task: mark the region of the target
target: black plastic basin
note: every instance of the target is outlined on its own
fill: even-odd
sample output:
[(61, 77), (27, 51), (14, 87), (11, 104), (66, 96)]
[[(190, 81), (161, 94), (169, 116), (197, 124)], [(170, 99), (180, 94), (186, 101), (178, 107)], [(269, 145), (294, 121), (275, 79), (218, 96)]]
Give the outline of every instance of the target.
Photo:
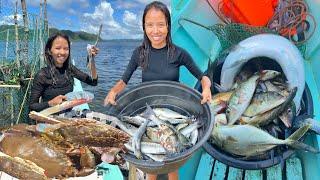
[(159, 162), (148, 160), (140, 160), (129, 154), (123, 154), (124, 159), (143, 171), (149, 173), (162, 174), (170, 172), (175, 170), (185, 163), (186, 160), (199, 148), (206, 142), (210, 135), (214, 124), (211, 117), (211, 113), (208, 104), (200, 105), (201, 98), (201, 94), (195, 90), (180, 83), (169, 81), (154, 81), (143, 83), (119, 95), (116, 100), (118, 106), (108, 106), (108, 113), (119, 115), (126, 115), (133, 116), (144, 111), (146, 108), (146, 103), (152, 107), (165, 107), (185, 115), (195, 115), (199, 120), (205, 124), (199, 129), (199, 134), (197, 143), (192, 147), (180, 153), (170, 156), (163, 162)]

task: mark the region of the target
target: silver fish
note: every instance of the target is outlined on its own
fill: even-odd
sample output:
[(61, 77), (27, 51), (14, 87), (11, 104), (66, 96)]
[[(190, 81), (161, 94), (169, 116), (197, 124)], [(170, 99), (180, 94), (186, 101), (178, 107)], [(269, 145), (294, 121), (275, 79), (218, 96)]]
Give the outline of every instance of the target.
[(226, 114), (228, 121), (228, 125), (231, 125), (235, 123), (241, 116), (245, 111), (249, 105), (255, 91), (258, 81), (260, 77), (259, 75), (255, 75), (251, 77), (247, 80), (248, 81), (243, 82), (234, 92), (231, 96), (227, 106)]
[[(191, 145), (189, 142), (187, 138), (178, 131), (169, 123), (158, 118), (151, 108), (147, 103), (146, 106), (147, 108), (143, 116), (148, 119), (152, 120), (153, 121), (158, 125), (159, 129), (163, 131), (165, 135), (161, 138), (160, 136), (160, 143), (161, 141), (163, 145), (167, 145), (170, 149), (171, 146), (174, 147), (172, 150), (177, 150), (179, 151), (190, 146)], [(172, 130), (173, 134), (167, 132)], [(178, 141), (175, 141), (175, 138), (178, 138)]]
[(150, 154), (146, 154), (146, 156), (147, 156), (154, 160), (154, 161), (163, 162), (165, 160), (166, 156), (164, 155)]
[[(266, 132), (260, 129), (250, 125), (234, 125), (232, 126), (217, 126), (213, 129), (211, 137), (215, 140), (213, 142), (217, 145), (222, 149), (230, 153), (243, 156), (248, 157), (261, 154), (268, 150), (272, 149), (278, 145), (288, 145), (296, 148), (298, 143), (299, 144), (298, 140), (307, 132), (310, 127), (310, 125), (303, 126), (285, 140), (275, 138)], [(311, 148), (307, 149), (312, 151), (317, 152), (317, 150)], [(298, 146), (299, 148), (302, 146)]]
[(262, 114), (260, 114), (251, 118), (248, 118), (242, 117), (240, 121), (241, 123), (245, 123), (250, 124), (256, 126), (262, 126), (267, 124), (278, 117), (290, 104), (295, 96), (296, 92), (297, 92), (297, 88), (293, 88), (290, 93), (285, 102), (284, 102), (279, 106), (273, 109)]
[(145, 133), (147, 126), (150, 121), (151, 120), (146, 120), (139, 128), (132, 138), (132, 144), (134, 155), (139, 159), (143, 158), (142, 157), (142, 156), (140, 148), (142, 135)]
[[(144, 154), (166, 154), (166, 150), (163, 147), (163, 146), (157, 143), (143, 142), (141, 142), (141, 152)], [(125, 146), (128, 150), (133, 152), (134, 149), (133, 148), (131, 143), (129, 143), (131, 142), (123, 144), (125, 145)]]
[(267, 92), (263, 93), (256, 93), (252, 99), (249, 106), (247, 108), (243, 114), (245, 116), (252, 117), (266, 112), (278, 106), (283, 103), (286, 99), (286, 98), (276, 92)]
[[(144, 121), (145, 123), (146, 118), (145, 118), (140, 115), (137, 115), (132, 117), (130, 116), (122, 116), (121, 119), (122, 121), (127, 122), (134, 125), (141, 126)], [(148, 123), (148, 127), (153, 127), (158, 125), (154, 122), (152, 121)]]

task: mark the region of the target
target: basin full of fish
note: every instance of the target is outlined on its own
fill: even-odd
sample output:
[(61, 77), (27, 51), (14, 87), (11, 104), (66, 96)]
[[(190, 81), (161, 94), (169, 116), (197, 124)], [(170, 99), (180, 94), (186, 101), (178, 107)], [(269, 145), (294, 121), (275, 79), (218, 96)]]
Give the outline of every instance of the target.
[[(209, 142), (223, 151), (228, 153), (237, 158), (254, 160), (261, 159), (267, 159), (274, 156), (275, 151), (279, 153), (286, 151), (288, 147), (317, 153), (318, 150), (301, 142), (299, 139), (310, 129), (319, 130), (309, 123), (303, 123), (304, 119), (300, 119), (296, 118), (297, 114), (305, 109), (301, 109), (296, 109), (293, 100), (297, 91), (297, 87), (289, 88), (284, 75), (280, 72), (272, 70), (261, 70), (257, 72), (252, 72), (244, 69), (238, 73), (234, 81), (233, 87), (229, 90), (225, 92), (220, 92), (214, 95), (210, 107), (211, 111), (214, 115), (215, 123)], [(219, 88), (219, 85), (214, 85)]]
[(130, 154), (134, 155), (137, 159), (150, 160), (161, 162), (165, 161), (167, 157), (180, 153), (192, 147), (197, 143), (199, 134), (199, 129), (204, 125), (193, 116), (187, 116), (179, 113), (168, 108), (151, 108), (147, 103), (145, 112), (132, 116), (122, 116), (119, 118), (107, 118), (111, 123), (129, 134), (131, 138), (128, 143), (124, 144)]

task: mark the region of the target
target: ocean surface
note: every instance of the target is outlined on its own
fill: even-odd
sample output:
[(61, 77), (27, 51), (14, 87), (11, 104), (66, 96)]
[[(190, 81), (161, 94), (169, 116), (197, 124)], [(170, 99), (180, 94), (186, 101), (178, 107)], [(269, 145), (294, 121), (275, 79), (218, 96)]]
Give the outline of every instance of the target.
[[(82, 83), (83, 89), (86, 91), (92, 92), (95, 96), (93, 100), (89, 105), (91, 110), (101, 112), (105, 111), (103, 104), (104, 99), (109, 91), (122, 76), (128, 64), (134, 49), (142, 43), (138, 41), (134, 42), (121, 42), (108, 41), (104, 42), (99, 42), (98, 47), (100, 49), (99, 53), (95, 58), (98, 76), (98, 86), (92, 86)], [(89, 72), (86, 66), (86, 60), (87, 52), (86, 47), (89, 42), (72, 42), (71, 47), (71, 54), (76, 66), (84, 72), (89, 73)], [(141, 83), (141, 69), (138, 68), (134, 73), (131, 78), (126, 89), (132, 87)]]

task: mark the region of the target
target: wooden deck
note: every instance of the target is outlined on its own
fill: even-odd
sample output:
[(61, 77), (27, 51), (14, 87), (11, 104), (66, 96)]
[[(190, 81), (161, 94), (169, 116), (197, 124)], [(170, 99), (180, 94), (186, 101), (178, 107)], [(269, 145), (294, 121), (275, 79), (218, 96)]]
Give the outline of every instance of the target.
[(215, 159), (207, 153), (203, 151), (199, 164), (195, 178), (195, 180), (243, 180), (241, 179), (248, 180), (280, 180), (284, 179), (291, 180), (303, 180), (301, 161), (298, 158), (294, 157), (287, 160), (286, 161), (284, 169), (282, 170), (279, 164), (275, 166), (262, 170), (244, 170), (231, 167), (224, 164)]

